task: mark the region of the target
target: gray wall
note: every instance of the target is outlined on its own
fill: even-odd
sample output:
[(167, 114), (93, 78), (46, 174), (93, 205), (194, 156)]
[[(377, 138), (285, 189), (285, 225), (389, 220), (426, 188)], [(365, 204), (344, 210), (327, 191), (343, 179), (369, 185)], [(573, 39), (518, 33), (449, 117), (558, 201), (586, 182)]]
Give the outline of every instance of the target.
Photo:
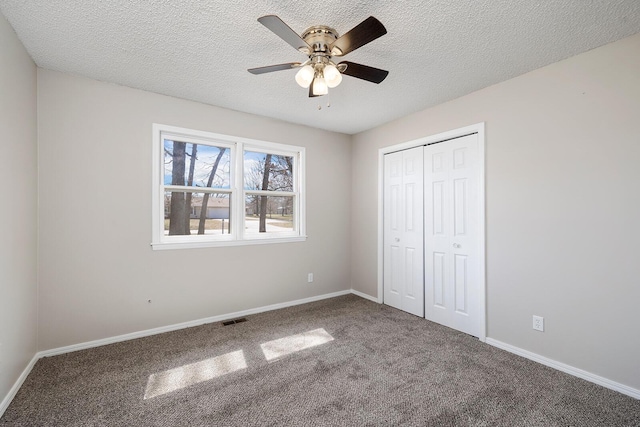
[[(640, 390), (638, 315), (640, 296), (640, 264), (638, 260), (640, 236), (640, 57), (640, 38), (639, 34), (404, 118), (354, 136), (352, 151), (352, 288), (373, 296), (377, 295), (377, 153), (379, 148), (480, 122), (486, 122), (486, 225), (488, 336)], [(532, 314), (545, 316), (545, 333), (532, 330)]]
[(4, 17), (0, 13), (0, 134), (2, 138), (2, 165), (0, 169), (0, 182), (3, 186), (0, 213), (0, 223), (3, 229), (0, 241), (0, 402), (4, 399), (10, 389), (36, 353), (37, 285), (37, 158), (36, 67)]
[[(242, 310), (350, 289), (350, 136), (323, 131), (50, 71), (38, 69), (38, 95), (40, 176), (39, 349), (44, 350)], [(307, 241), (299, 243), (179, 250), (152, 251), (151, 246), (151, 131), (153, 122), (307, 147)], [(314, 272), (314, 283), (307, 284), (307, 272)]]

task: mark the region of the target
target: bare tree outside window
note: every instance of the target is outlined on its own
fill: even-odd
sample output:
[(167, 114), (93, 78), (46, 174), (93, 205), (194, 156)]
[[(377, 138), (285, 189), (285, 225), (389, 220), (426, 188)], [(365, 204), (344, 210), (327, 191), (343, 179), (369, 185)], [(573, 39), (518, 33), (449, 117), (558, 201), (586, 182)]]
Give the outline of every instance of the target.
[[(202, 202), (202, 207), (200, 211), (200, 215), (198, 227), (198, 234), (204, 234), (205, 232), (206, 215), (208, 207), (208, 203), (210, 195), (210, 193), (205, 193)], [(211, 187), (218, 168), (220, 162), (226, 150), (223, 148), (219, 150), (219, 153), (212, 167), (207, 184), (207, 187)]]
[[(187, 234), (185, 217), (187, 219), (186, 203), (185, 194), (181, 192), (172, 192), (171, 197), (171, 201), (169, 229), (169, 235), (182, 235)], [(186, 144), (182, 142), (173, 142), (173, 149), (171, 153), (172, 163), (173, 161), (171, 185), (185, 186), (185, 178), (184, 180), (186, 153), (185, 150)]]
[[(293, 157), (266, 153), (261, 153), (245, 151), (245, 189), (250, 190), (247, 195), (245, 203), (247, 232), (269, 233), (293, 231), (293, 200), (294, 196), (293, 167)], [(257, 216), (257, 226), (255, 232), (252, 224)]]
[[(190, 156), (190, 161), (189, 172), (187, 181), (186, 186), (193, 186), (194, 172), (196, 160), (197, 149), (198, 145), (193, 143)], [(190, 234), (190, 217), (189, 213), (184, 215), (184, 234)], [(191, 211), (192, 193), (185, 193), (185, 206), (186, 210)]]
[[(223, 233), (230, 228), (230, 211), (229, 194), (210, 190), (218, 188), (229, 188), (230, 182), (230, 161), (229, 150), (225, 147), (219, 147), (176, 141), (164, 140), (165, 161), (164, 166), (165, 184), (174, 187), (180, 187), (180, 191), (173, 189), (165, 195), (165, 228), (169, 235), (209, 234), (218, 232)], [(213, 205), (209, 202), (211, 197), (218, 199)], [(187, 158), (190, 164), (187, 168)], [(207, 191), (203, 189), (212, 189)]]

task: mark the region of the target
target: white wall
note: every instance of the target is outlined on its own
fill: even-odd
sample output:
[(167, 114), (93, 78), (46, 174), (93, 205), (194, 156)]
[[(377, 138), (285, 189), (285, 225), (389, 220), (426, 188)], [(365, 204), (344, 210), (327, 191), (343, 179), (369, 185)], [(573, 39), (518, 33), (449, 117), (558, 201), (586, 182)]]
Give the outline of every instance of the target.
[(2, 164), (0, 168), (0, 181), (2, 185), (2, 201), (0, 209), (0, 223), (2, 227), (2, 236), (0, 240), (0, 402), (2, 402), (36, 352), (37, 286), (37, 135), (36, 96), (36, 67), (4, 17), (0, 13), (0, 134), (2, 138)]
[[(350, 137), (137, 90), (40, 69), (38, 73), (39, 154), (40, 170), (39, 350), (44, 350), (252, 308), (350, 289), (350, 201)], [(306, 147), (307, 175), (307, 241), (301, 243), (161, 251), (151, 250), (151, 180), (152, 126), (153, 122)], [(314, 284), (307, 284), (307, 272), (314, 272)]]
[[(638, 245), (640, 241), (640, 71), (640, 38), (639, 34), (429, 109), (354, 136), (352, 151), (352, 288), (374, 296), (377, 292), (377, 153), (379, 148), (484, 121), (486, 125), (486, 221), (488, 336), (640, 390), (638, 322), (640, 295), (640, 267)], [(532, 314), (544, 316), (546, 330), (543, 334), (532, 330)]]

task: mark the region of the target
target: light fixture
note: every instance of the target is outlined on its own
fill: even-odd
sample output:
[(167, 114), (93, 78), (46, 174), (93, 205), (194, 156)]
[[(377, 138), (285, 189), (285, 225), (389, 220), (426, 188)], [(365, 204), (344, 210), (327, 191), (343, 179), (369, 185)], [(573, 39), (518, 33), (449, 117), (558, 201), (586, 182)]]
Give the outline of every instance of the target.
[(382, 82), (388, 75), (388, 71), (348, 61), (334, 62), (336, 57), (342, 57), (386, 34), (387, 30), (381, 22), (372, 15), (341, 36), (335, 29), (325, 25), (314, 25), (306, 29), (302, 34), (298, 34), (276, 15), (266, 15), (257, 19), (260, 23), (295, 49), (309, 58), (303, 62), (292, 62), (247, 69), (249, 72), (256, 75), (278, 71), (296, 69), (295, 80), (302, 87), (308, 89), (309, 98), (328, 95), (328, 89), (337, 87), (341, 82), (344, 75), (378, 84)]
[(340, 84), (342, 80), (342, 75), (334, 64), (329, 64), (324, 67), (323, 74), (327, 84), (328, 88), (335, 88)]
[(326, 81), (321, 71), (315, 74), (317, 75), (313, 81), (312, 91), (313, 95), (319, 96), (328, 94), (328, 86)]
[(314, 79), (315, 72), (313, 67), (309, 65), (305, 65), (304, 67), (300, 68), (300, 70), (296, 73), (295, 78), (296, 82), (303, 88), (308, 88)]
[(310, 93), (315, 96), (320, 96), (328, 94), (328, 88), (334, 88), (339, 85), (342, 80), (342, 75), (336, 66), (332, 63), (321, 57), (317, 57), (317, 62), (314, 66), (306, 65), (301, 68), (296, 75), (296, 81), (301, 87), (308, 88), (311, 84), (311, 89)]

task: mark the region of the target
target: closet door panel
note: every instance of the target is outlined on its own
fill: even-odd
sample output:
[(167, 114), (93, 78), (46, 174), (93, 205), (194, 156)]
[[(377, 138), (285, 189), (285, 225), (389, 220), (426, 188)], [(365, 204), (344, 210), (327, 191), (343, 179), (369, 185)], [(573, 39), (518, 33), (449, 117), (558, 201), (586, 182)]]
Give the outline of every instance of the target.
[(424, 180), (423, 171), (424, 167), (423, 146), (385, 155), (384, 170), (384, 255), (384, 303), (419, 316), (424, 317), (424, 270), (423, 266), (424, 250), (423, 230), (424, 224)]
[(425, 205), (425, 318), (475, 336), (479, 336), (481, 330), (479, 260), (479, 247), (480, 241), (478, 220), (479, 214), (478, 188), (479, 184), (477, 135), (473, 134), (425, 147)]

